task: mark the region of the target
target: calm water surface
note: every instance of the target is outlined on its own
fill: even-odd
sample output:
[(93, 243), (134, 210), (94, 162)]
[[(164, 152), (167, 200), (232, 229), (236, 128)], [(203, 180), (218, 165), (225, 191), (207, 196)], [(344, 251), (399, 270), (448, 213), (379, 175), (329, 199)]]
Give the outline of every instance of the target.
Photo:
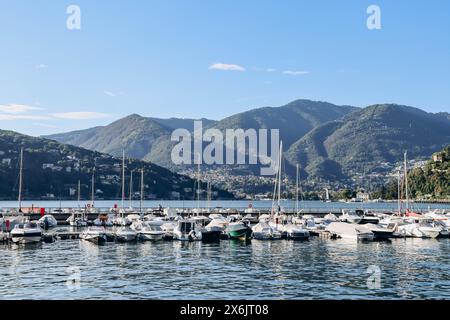
[[(51, 244), (40, 244), (32, 247), (0, 246), (2, 280), (0, 284), (0, 299), (7, 299), (322, 299), (420, 299), (425, 298), (450, 299), (450, 240), (395, 239), (391, 242), (355, 243), (344, 240), (328, 240), (314, 239), (307, 242), (276, 241), (268, 242), (254, 240), (250, 243), (222, 241), (218, 244), (212, 244), (171, 242), (124, 244), (110, 243), (100, 246), (78, 240), (57, 241)], [(368, 268), (374, 265), (381, 269), (381, 281), (379, 290), (367, 288)], [(79, 287), (70, 281), (70, 270), (74, 270), (73, 278), (80, 280)]]

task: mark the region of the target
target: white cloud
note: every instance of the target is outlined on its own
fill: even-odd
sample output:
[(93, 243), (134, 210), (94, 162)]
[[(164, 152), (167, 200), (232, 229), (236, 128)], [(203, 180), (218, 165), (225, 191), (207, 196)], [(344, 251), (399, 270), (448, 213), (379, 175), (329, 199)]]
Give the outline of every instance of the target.
[(21, 114), (25, 113), (29, 111), (39, 110), (43, 110), (41, 108), (27, 105), (15, 104), (8, 104), (6, 105), (0, 105), (0, 112), (6, 113), (9, 114)]
[(116, 96), (116, 94), (110, 91), (104, 91), (104, 94), (109, 96), (114, 97)]
[(4, 114), (0, 114), (0, 121), (4, 121), (23, 120), (49, 120), (52, 119), (46, 116), (30, 115), (22, 115)]
[(108, 118), (112, 116), (110, 114), (95, 112), (66, 112), (64, 113), (51, 113), (50, 115), (55, 118), (69, 120), (88, 120), (99, 119)]
[(215, 63), (209, 67), (210, 70), (214, 70), (231, 71), (246, 71), (245, 67), (235, 64), (229, 64), (219, 63)]
[(309, 74), (309, 71), (303, 71), (289, 70), (285, 70), (287, 71), (283, 71), (283, 74), (296, 76), (299, 75), (304, 75)]
[(264, 70), (267, 72), (274, 72), (277, 70), (273, 68), (268, 68)]
[(48, 65), (44, 64), (38, 64), (40, 65), (36, 65), (36, 69), (47, 69), (48, 67)]

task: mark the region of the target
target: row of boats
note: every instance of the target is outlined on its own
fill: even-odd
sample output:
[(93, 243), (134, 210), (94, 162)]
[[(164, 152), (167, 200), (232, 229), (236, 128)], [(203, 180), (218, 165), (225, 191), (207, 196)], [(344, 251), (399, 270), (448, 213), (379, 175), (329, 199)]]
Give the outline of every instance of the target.
[[(274, 214), (246, 215), (234, 214), (227, 216), (217, 213), (213, 213), (209, 215), (196, 215), (185, 218), (177, 214), (158, 215), (152, 214), (145, 215), (133, 213), (127, 215), (115, 213), (102, 213), (93, 221), (88, 221), (84, 212), (74, 211), (66, 221), (73, 227), (80, 228), (80, 239), (100, 244), (113, 239), (119, 242), (142, 241), (159, 241), (165, 239), (170, 239), (182, 241), (193, 241), (216, 242), (224, 239), (255, 240), (276, 240), (280, 239), (301, 240), (306, 240), (315, 235), (322, 233), (327, 233), (332, 236), (362, 241), (381, 240), (398, 237), (432, 238), (449, 237), (450, 231), (450, 213), (437, 210), (427, 212), (422, 214), (411, 212), (403, 214), (393, 214), (379, 213), (361, 210), (343, 210), (341, 215), (328, 214), (323, 217), (299, 214), (294, 216), (278, 212)], [(16, 220), (9, 236), (13, 242), (24, 244), (40, 242), (42, 238), (44, 230), (54, 228), (59, 224), (53, 215), (47, 214), (37, 221)], [(7, 218), (3, 216), (0, 220), (2, 226)], [(10, 216), (8, 223), (12, 221)]]

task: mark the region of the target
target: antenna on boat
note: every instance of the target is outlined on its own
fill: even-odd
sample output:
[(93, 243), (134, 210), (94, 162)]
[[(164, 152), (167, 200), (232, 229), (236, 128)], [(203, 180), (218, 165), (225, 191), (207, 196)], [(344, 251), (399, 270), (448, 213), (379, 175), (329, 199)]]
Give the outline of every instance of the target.
[(141, 174), (140, 191), (140, 212), (142, 216), (143, 205), (144, 187), (144, 170), (145, 169), (141, 168)]
[(282, 174), (282, 157), (283, 143), (281, 140), (280, 144), (279, 161), (279, 175), (278, 192), (278, 200), (277, 205), (278, 203), (278, 209), (280, 209), (281, 203), (281, 192)]
[(91, 208), (95, 207), (94, 206), (95, 200), (95, 167), (94, 167), (92, 172), (91, 189)]
[(122, 209), (124, 209), (124, 205), (125, 191), (125, 153), (123, 148), (122, 157), (122, 192), (122, 196), (121, 205)]
[(398, 214), (401, 215), (401, 175), (400, 170), (398, 170), (398, 174), (397, 178), (398, 186), (397, 190), (398, 192), (398, 202)]
[(197, 216), (199, 215), (200, 209), (200, 195), (201, 189), (200, 172), (200, 160), (201, 162), (200, 152), (198, 155), (198, 166), (197, 181), (198, 185), (197, 194)]
[(22, 193), (23, 175), (23, 147), (21, 148), (20, 157), (20, 161), (19, 180), (19, 186), (18, 203), (18, 207), (20, 213), (22, 210)]
[(78, 180), (78, 184), (77, 197), (77, 203), (79, 209), (80, 207), (80, 191), (81, 187), (80, 184), (80, 180)]
[(299, 212), (299, 206), (298, 202), (299, 194), (299, 165), (297, 162), (296, 169), (296, 212), (297, 216)]
[(408, 181), (408, 177), (407, 160), (407, 152), (405, 152), (404, 155), (404, 170), (405, 178), (404, 176), (405, 182), (405, 188), (406, 206), (406, 210), (409, 211), (409, 198)]
[(132, 208), (132, 200), (133, 184), (133, 170), (131, 170), (130, 173), (130, 179), (129, 196), (130, 208)]

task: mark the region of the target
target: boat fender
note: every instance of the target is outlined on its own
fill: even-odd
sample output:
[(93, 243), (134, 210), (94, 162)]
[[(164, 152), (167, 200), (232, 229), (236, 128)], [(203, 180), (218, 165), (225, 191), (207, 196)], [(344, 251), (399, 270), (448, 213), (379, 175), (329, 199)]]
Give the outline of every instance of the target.
[(192, 240), (197, 238), (197, 236), (195, 230), (191, 230), (189, 233), (189, 238), (192, 239)]

